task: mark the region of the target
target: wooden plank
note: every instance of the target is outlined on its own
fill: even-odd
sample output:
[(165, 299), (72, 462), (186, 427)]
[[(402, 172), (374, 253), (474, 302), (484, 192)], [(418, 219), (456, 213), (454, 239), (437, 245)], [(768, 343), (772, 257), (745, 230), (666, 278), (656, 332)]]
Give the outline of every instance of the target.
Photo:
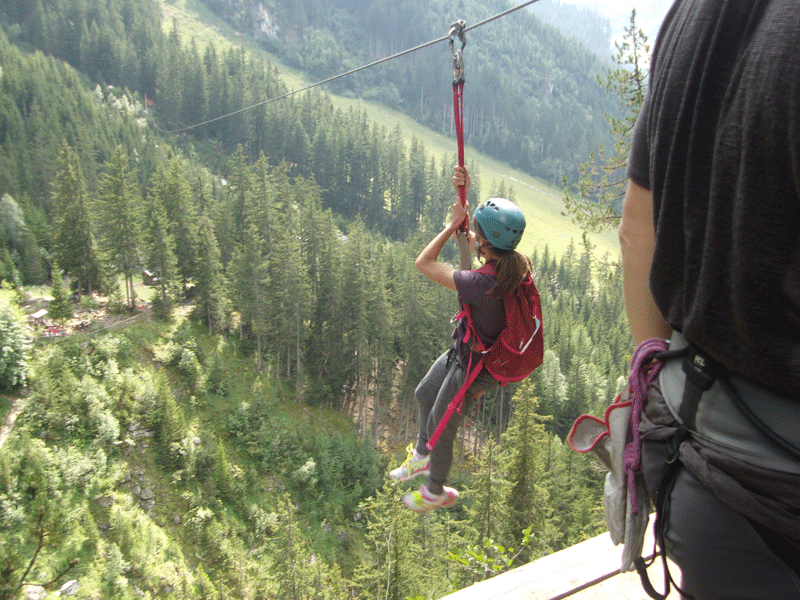
[[(533, 562), (446, 596), (446, 600), (552, 600), (566, 598), (573, 600), (605, 600), (611, 598), (618, 600), (648, 600), (636, 571), (620, 574), (622, 546), (613, 546), (608, 532), (537, 560)], [(659, 559), (648, 571), (658, 591), (663, 580), (661, 563)], [(648, 527), (644, 547), (649, 554), (653, 546), (652, 527)], [(671, 564), (673, 576), (679, 576), (679, 570)]]

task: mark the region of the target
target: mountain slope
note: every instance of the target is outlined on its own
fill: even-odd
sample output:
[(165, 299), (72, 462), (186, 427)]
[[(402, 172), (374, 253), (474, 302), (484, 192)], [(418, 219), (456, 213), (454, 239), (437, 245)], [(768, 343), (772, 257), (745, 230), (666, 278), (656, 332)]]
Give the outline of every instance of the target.
[[(469, 31), (465, 50), (466, 74), (471, 94), (466, 113), (466, 136), (477, 148), (531, 174), (560, 181), (562, 173), (572, 178), (580, 161), (592, 149), (608, 141), (604, 114), (617, 109), (596, 81), (596, 75), (605, 71), (607, 64), (574, 39), (568, 39), (523, 9)], [(368, 3), (338, 0), (323, 5), (301, 0), (288, 2), (207, 0), (206, 6), (237, 29), (243, 37), (253, 39), (284, 62), (319, 80), (447, 35), (451, 23), (462, 17), (470, 27), (505, 11), (510, 6), (501, 0), (454, 5), (443, 0), (398, 3), (373, 0)], [(441, 132), (450, 130), (451, 101), (447, 96), (452, 76), (452, 60), (446, 44), (440, 44), (330, 84), (333, 92), (381, 102)]]
[[(501, 189), (513, 190), (515, 198), (533, 225), (533, 234), (524, 237), (519, 250), (528, 253), (547, 246), (560, 256), (573, 242), (581, 239), (583, 232), (563, 214), (562, 194), (560, 177), (552, 175), (546, 180), (514, 167), (482, 151), (467, 140), (466, 157), (468, 162), (476, 165), (482, 195)], [(220, 19), (200, 0), (176, 0), (169, 2), (162, 0), (164, 31), (169, 32), (176, 23), (180, 33), (186, 41), (193, 39), (211, 42), (220, 47), (241, 47), (266, 57), (277, 70), (289, 90), (300, 89), (319, 80), (286, 65), (276, 54), (267, 52), (264, 44), (258, 44), (255, 38), (244, 35)], [(448, 115), (444, 127), (430, 128), (420, 124), (417, 117), (399, 112), (380, 103), (359, 98), (351, 98), (352, 93), (330, 94), (332, 104), (343, 109), (364, 111), (371, 121), (392, 131), (398, 125), (407, 145), (415, 138), (424, 144), (427, 152), (440, 163), (454, 163), (456, 148), (455, 135), (452, 129), (452, 111)], [(599, 256), (608, 253), (613, 257), (618, 255), (618, 243), (613, 231), (589, 237), (597, 246)], [(464, 93), (467, 112), (476, 100), (475, 95), (480, 93), (479, 84), (467, 80)], [(445, 79), (445, 84), (439, 92), (437, 101), (451, 109), (452, 95), (449, 79)], [(444, 55), (449, 69), (452, 63), (447, 45), (443, 43), (429, 50)], [(576, 161), (586, 161), (589, 149), (582, 156), (576, 152)], [(468, 41), (470, 51), (480, 41)]]

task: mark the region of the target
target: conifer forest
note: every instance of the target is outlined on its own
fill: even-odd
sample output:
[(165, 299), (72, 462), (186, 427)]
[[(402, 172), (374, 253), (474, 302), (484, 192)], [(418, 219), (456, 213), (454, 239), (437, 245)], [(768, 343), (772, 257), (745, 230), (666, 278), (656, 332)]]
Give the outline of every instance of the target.
[[(413, 266), (419, 252), (450, 216), (454, 154), (439, 156), (399, 127), (385, 128), (362, 111), (337, 107), (332, 95), (376, 101), (441, 134), (452, 135), (449, 56), (409, 56), (279, 101), (268, 101), (290, 92), (278, 63), (319, 80), (443, 35), (455, 11), (477, 21), (508, 8), (504, 2), (301, 0), (185, 0), (252, 43), (238, 47), (191, 37), (164, 16), (165, 0), (1, 0), (0, 5), (0, 419), (14, 424), (0, 431), (0, 599), (73, 595), (77, 598), (434, 599), (604, 532), (601, 466), (569, 449), (565, 438), (576, 416), (602, 413), (625, 382), (632, 345), (624, 312), (619, 266), (577, 238), (563, 253), (537, 246), (531, 257), (543, 306), (545, 362), (525, 381), (503, 387), (479, 406), (460, 433), (450, 479), (463, 498), (457, 506), (420, 516), (406, 509), (399, 498), (412, 484), (392, 484), (388, 477), (417, 433), (414, 387), (450, 342), (456, 295), (428, 281)], [(593, 149), (612, 144), (607, 115), (622, 118), (625, 109), (597, 81), (610, 65), (529, 14), (520, 14), (489, 31), (474, 48), (473, 94), (465, 127), (470, 147), (551, 184), (578, 180)], [(469, 202), (515, 192), (483, 181), (475, 166)], [(33, 311), (44, 306), (56, 337), (48, 337)], [(100, 327), (87, 316), (101, 314), (120, 327)], [(454, 261), (457, 249), (449, 242), (440, 259)]]

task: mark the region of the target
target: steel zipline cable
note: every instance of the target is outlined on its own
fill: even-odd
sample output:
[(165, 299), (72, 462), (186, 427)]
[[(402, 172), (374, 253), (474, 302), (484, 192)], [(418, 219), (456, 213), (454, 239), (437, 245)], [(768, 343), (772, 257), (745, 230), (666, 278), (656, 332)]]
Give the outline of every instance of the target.
[[(436, 44), (450, 40), (450, 35), (439, 38), (414, 47), (350, 70), (286, 93), (234, 111), (196, 124), (173, 130), (161, 130), (154, 122), (154, 127), (161, 133), (169, 134), (180, 133), (218, 121), (309, 90), (373, 67), (400, 57), (423, 49)], [(476, 29), (493, 21), (497, 20), (534, 3), (540, 0), (529, 0), (466, 28), (462, 31), (466, 32)]]

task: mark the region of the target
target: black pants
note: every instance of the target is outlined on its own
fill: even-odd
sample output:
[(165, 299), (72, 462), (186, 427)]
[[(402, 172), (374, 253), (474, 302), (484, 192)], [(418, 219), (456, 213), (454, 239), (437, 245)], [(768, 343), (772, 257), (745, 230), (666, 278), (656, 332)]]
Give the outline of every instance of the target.
[[(778, 533), (766, 531), (724, 505), (685, 468), (680, 468), (670, 497), (671, 505), (665, 532), (665, 544), (668, 555), (681, 569), (681, 588), (697, 600), (777, 600), (800, 599), (800, 577), (796, 571), (800, 550), (788, 544), (782, 544)], [(659, 490), (669, 446), (666, 442), (644, 441), (642, 459), (646, 485), (655, 504), (653, 490)], [(660, 578), (651, 573), (651, 578), (656, 583)]]

